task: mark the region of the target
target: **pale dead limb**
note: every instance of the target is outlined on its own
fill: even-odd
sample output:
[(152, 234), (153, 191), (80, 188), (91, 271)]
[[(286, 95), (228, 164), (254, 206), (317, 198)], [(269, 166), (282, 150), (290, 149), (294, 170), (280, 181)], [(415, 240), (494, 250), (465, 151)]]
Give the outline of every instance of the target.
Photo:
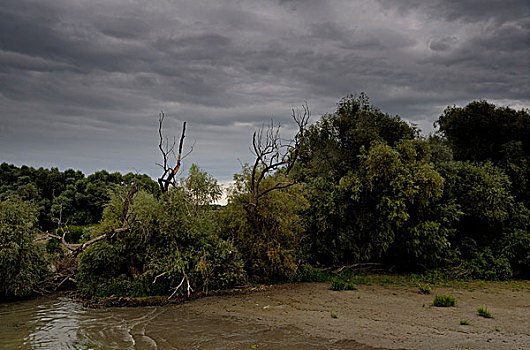
[(156, 276), (155, 277), (152, 283), (155, 284), (158, 278), (159, 278), (167, 274), (169, 272), (167, 271), (165, 272), (164, 272)]
[(62, 212), (61, 208), (58, 220), (58, 228), (62, 229), (63, 235), (61, 236), (50, 233), (45, 234), (47, 237), (60, 240), (63, 246), (71, 252), (72, 256), (75, 257), (93, 244), (102, 240), (113, 237), (118, 234), (129, 231), (128, 217), (129, 219), (130, 212), (129, 208), (133, 201), (133, 198), (139, 188), (133, 183), (128, 193), (124, 199), (123, 211), (121, 217), (122, 227), (118, 228), (111, 227), (110, 230), (101, 235), (75, 247), (67, 242), (65, 238), (69, 232), (67, 224), (62, 224), (61, 220)]
[(368, 269), (374, 267), (376, 267), (385, 266), (381, 263), (365, 262), (367, 263), (359, 263), (348, 265), (343, 266), (336, 270), (338, 272), (340, 272), (344, 270), (345, 269)]
[(185, 280), (187, 284), (187, 296), (189, 297), (193, 291), (193, 289), (191, 286), (188, 278), (187, 275), (183, 269), (183, 277), (180, 283), (174, 289), (172, 293), (168, 298), (168, 300), (172, 298), (183, 284), (184, 282)]

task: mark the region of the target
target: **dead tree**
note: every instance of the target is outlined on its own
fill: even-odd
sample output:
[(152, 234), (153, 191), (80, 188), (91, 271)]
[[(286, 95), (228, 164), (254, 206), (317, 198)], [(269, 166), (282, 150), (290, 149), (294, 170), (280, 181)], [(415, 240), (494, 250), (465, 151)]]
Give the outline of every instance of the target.
[(271, 186), (262, 189), (263, 180), (270, 174), (282, 168), (284, 177), (287, 179), (297, 160), (304, 140), (304, 132), (310, 116), (310, 111), (307, 105), (302, 105), (302, 110), (298, 111), (292, 110), (292, 117), (298, 128), (297, 132), (293, 140), (286, 143), (281, 139), (280, 132), (280, 125), (274, 126), (273, 121), (267, 129), (261, 128), (253, 134), (252, 145), (252, 151), (255, 157), (251, 170), (250, 197), (249, 202), (245, 209), (250, 216), (252, 221), (257, 220), (257, 209), (260, 198), (273, 191), (287, 188), (295, 184), (296, 180), (292, 179), (283, 181), (278, 181)]
[(162, 154), (163, 164), (157, 163), (163, 170), (163, 175), (157, 179), (162, 193), (166, 193), (169, 189), (170, 185), (176, 186), (176, 176), (181, 166), (181, 160), (191, 153), (193, 149), (192, 147), (186, 155), (182, 156), (182, 152), (186, 129), (186, 122), (183, 123), (183, 127), (179, 143), (178, 152), (176, 159), (176, 165), (171, 167), (169, 157), (176, 154), (174, 153), (175, 149), (176, 141), (174, 137), (171, 146), (168, 137), (163, 135), (162, 128), (163, 130), (163, 122), (165, 118), (164, 112), (160, 112), (159, 117), (159, 126), (158, 130), (159, 136), (159, 149)]

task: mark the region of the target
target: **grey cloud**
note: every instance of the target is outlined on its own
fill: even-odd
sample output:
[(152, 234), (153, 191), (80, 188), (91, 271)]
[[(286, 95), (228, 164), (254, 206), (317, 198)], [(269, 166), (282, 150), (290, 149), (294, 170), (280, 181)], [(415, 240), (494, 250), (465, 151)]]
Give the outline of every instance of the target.
[(407, 0), (393, 1), (395, 0), (377, 0), (387, 8), (395, 8), (402, 14), (406, 14), (418, 11), (425, 13), (431, 20), (443, 19), (449, 21), (486, 22), (492, 20), (499, 22), (503, 22), (517, 20), (530, 14), (530, 6), (528, 2), (523, 0), (504, 0), (502, 1), (494, 0)]
[[(168, 130), (179, 132), (182, 120), (189, 121), (189, 140), (197, 140), (196, 150), (190, 160), (226, 179), (249, 157), (248, 144), (252, 130), (273, 118), (289, 128), (291, 108), (307, 100), (313, 110), (314, 120), (321, 114), (333, 111), (338, 100), (348, 93), (367, 92), (374, 104), (390, 114), (398, 114), (430, 130), (432, 123), (447, 104), (464, 103), (479, 98), (513, 101), (519, 105), (530, 106), (530, 87), (528, 43), (530, 20), (523, 1), (507, 1), (505, 6), (456, 2), (402, 0), (398, 1), (248, 1), (224, 0), (217, 3), (155, 0), (147, 3), (112, 0), (97, 3), (76, 0), (20, 1), (2, 2), (0, 9), (0, 161), (25, 162), (37, 165), (117, 170), (140, 168), (156, 176), (156, 118), (160, 109), (168, 113)], [(33, 149), (39, 149), (40, 157), (34, 156)]]
[(429, 45), (430, 49), (434, 51), (446, 51), (450, 50), (458, 43), (458, 39), (454, 36), (450, 36), (432, 40)]

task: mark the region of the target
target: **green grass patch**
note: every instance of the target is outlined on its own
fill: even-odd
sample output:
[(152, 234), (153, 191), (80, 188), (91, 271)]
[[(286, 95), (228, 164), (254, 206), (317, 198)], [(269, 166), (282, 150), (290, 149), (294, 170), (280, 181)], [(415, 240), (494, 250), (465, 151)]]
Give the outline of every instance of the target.
[(437, 307), (452, 307), (456, 305), (456, 299), (453, 297), (449, 295), (436, 295), (433, 302), (433, 305)]
[(331, 280), (330, 287), (330, 289), (335, 291), (348, 290), (356, 290), (358, 289), (356, 284), (351, 281), (342, 279), (338, 277), (336, 277)]
[(432, 290), (429, 284), (418, 283), (417, 285), (418, 289), (421, 294), (428, 294), (428, 295), (432, 294)]
[(470, 320), (468, 319), (461, 319), (460, 321), (460, 325), (468, 325), (470, 324)]
[(335, 312), (331, 311), (330, 314), (331, 318), (335, 318), (334, 319), (338, 318), (338, 316)]
[(485, 318), (493, 318), (493, 316), (491, 312), (484, 306), (480, 306), (477, 311), (478, 315)]
[(320, 268), (315, 268), (308, 264), (303, 264), (298, 267), (295, 277), (295, 281), (300, 282), (323, 282), (330, 281), (331, 277), (330, 273)]

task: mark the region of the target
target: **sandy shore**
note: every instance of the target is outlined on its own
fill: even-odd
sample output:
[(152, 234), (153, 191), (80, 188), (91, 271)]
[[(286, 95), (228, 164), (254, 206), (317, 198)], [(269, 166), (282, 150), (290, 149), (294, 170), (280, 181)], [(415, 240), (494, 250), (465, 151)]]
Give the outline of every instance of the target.
[[(360, 285), (357, 291), (330, 291), (328, 283), (305, 283), (274, 286), (266, 291), (247, 295), (206, 297), (180, 306), (190, 312), (211, 316), (228, 316), (249, 326), (262, 326), (280, 330), (290, 329), (303, 336), (329, 340), (329, 344), (334, 344), (332, 348), (370, 349), (374, 348), (395, 349), (530, 349), (530, 283), (525, 282), (520, 286), (495, 284), (490, 284), (461, 288), (436, 287), (432, 290), (437, 294), (450, 294), (457, 299), (457, 307), (440, 308), (432, 305), (434, 296), (420, 294), (414, 286), (378, 285)], [(477, 308), (484, 304), (492, 313), (495, 318), (487, 319), (477, 315)], [(460, 319), (469, 319), (469, 325), (460, 325)], [(336, 318), (331, 317), (331, 312), (337, 314)]]

